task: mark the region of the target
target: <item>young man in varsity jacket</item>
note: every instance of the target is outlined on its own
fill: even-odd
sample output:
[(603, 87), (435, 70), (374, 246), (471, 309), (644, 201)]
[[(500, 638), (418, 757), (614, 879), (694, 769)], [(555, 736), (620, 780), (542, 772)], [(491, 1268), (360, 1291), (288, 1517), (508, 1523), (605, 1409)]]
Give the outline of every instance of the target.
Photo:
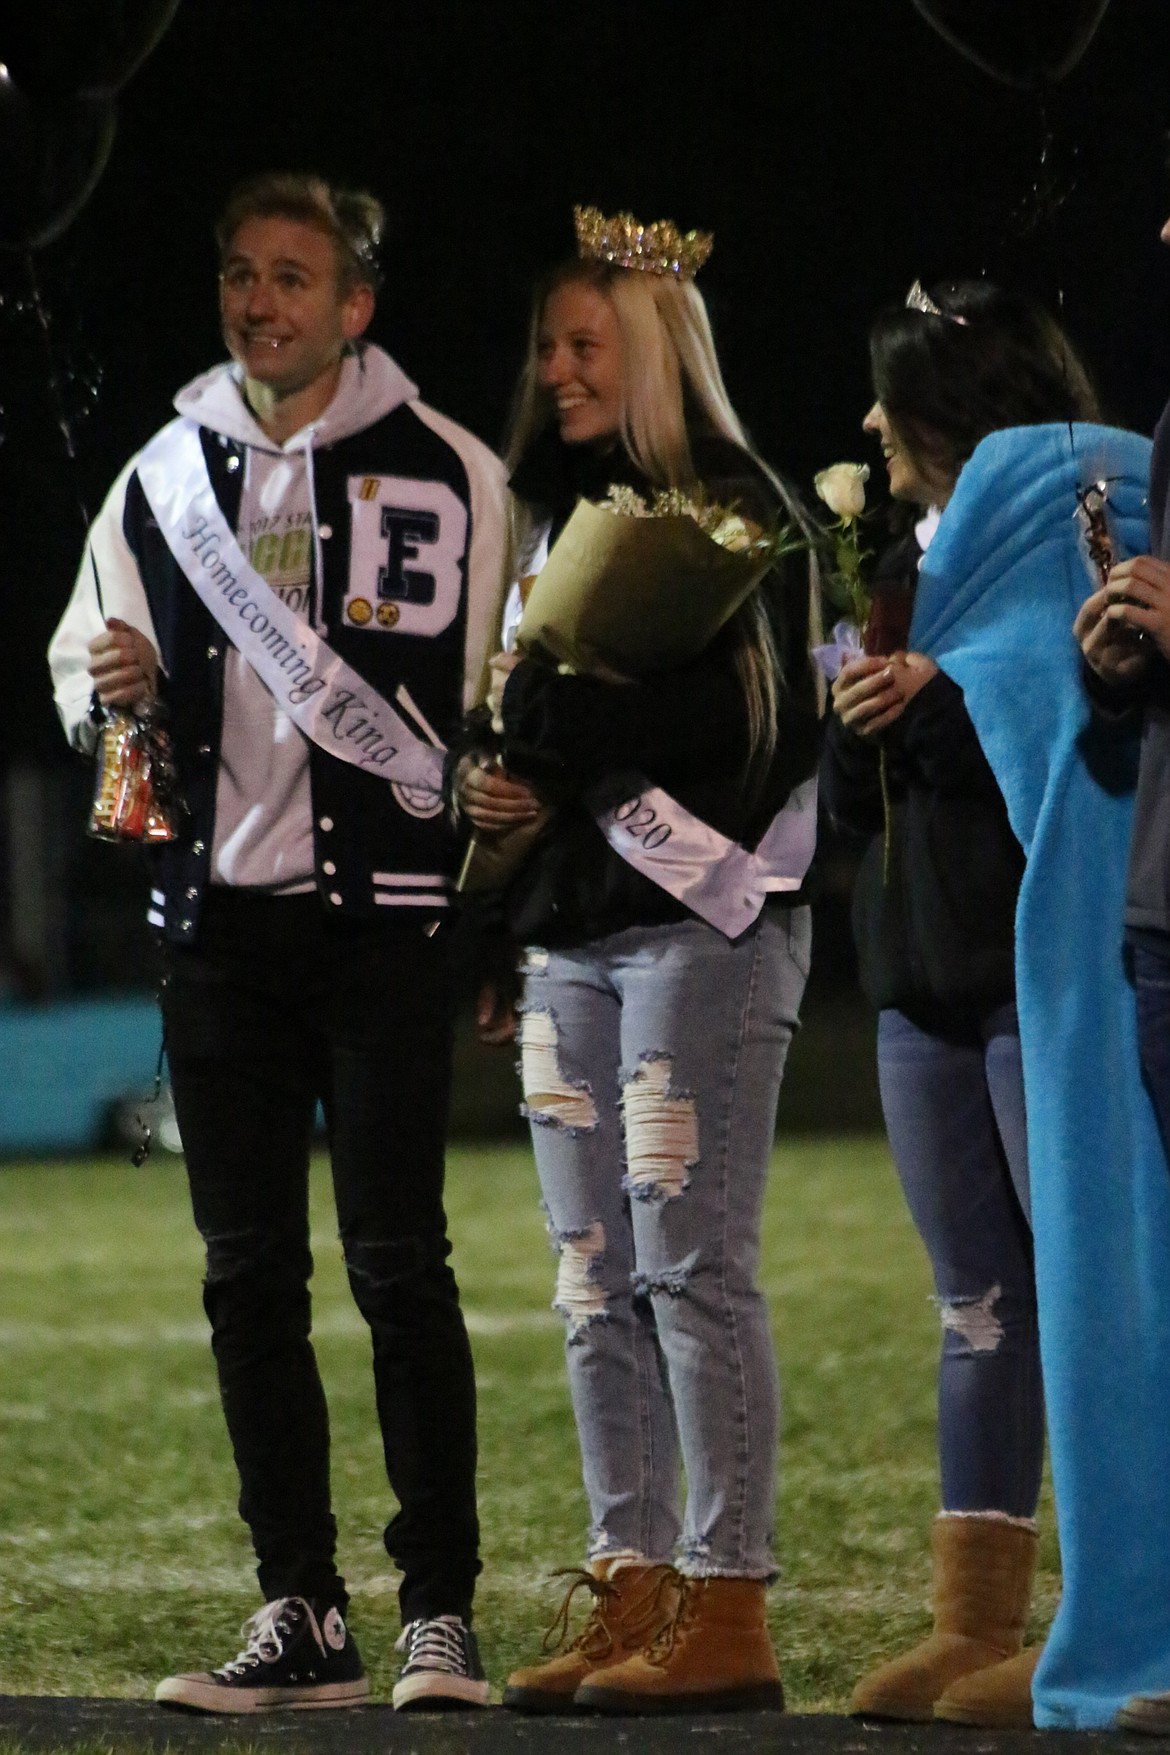
[(502, 466), (473, 436), (419, 401), (416, 388), (383, 351), (360, 340), (373, 312), (380, 210), (371, 197), (333, 189), (315, 178), (268, 174), (235, 192), (218, 227), (222, 323), (231, 361), (198, 378), (175, 398), (178, 415), (122, 472), (94, 526), (72, 598), (49, 650), (59, 709), (72, 741), (92, 748), (101, 707), (165, 702), (186, 818), (178, 840), (158, 850), (150, 917), (163, 942), (166, 1046), (196, 1221), (206, 1247), (205, 1308), (265, 1606), (249, 1622), (245, 1650), (218, 1669), (163, 1680), (157, 1699), (210, 1713), (353, 1704), (369, 1692), (335, 1561), (327, 1413), (310, 1339), (307, 1159), (318, 1102), (324, 1103), (341, 1237), (352, 1293), (372, 1332), (376, 1398), (389, 1480), (401, 1508), (384, 1532), (387, 1550), (400, 1569), (405, 1661), (393, 1703), (406, 1709), (487, 1703), (470, 1621), (478, 1559), (473, 1368), (449, 1258), (442, 1195), (451, 1034), (447, 931), (455, 851), (440, 792), (442, 747), (474, 692), (498, 625), (505, 563), (505, 481)]

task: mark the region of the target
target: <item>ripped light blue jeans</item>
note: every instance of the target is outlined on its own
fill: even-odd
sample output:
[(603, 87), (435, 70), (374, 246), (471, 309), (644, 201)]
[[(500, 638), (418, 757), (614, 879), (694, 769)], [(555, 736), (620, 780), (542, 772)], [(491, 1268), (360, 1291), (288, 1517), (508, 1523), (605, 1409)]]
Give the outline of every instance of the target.
[[(566, 1357), (591, 1519), (589, 1558), (633, 1554), (655, 1562), (673, 1560), (689, 1574), (772, 1578), (779, 1393), (767, 1308), (756, 1283), (760, 1222), (782, 1073), (807, 975), (811, 931), (808, 909), (767, 909), (755, 927), (733, 944), (700, 920), (624, 931), (570, 950), (528, 951), (520, 1035), (524, 1095), (550, 1234), (559, 1259), (554, 1304), (567, 1321)], [(687, 1485), (685, 1520), (680, 1509), (680, 1461)]]

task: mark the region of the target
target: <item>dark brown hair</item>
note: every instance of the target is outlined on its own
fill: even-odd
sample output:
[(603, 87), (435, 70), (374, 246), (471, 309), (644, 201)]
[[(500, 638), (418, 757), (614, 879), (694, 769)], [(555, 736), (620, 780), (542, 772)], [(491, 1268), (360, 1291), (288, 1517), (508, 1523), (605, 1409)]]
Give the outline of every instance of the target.
[(942, 315), (899, 306), (881, 313), (870, 333), (870, 355), (874, 392), (902, 443), (923, 472), (954, 479), (981, 439), (1000, 428), (1070, 420), (1098, 420), (1099, 404), (1087, 372), (1061, 325), (1037, 302), (980, 279), (932, 286), (928, 292)]

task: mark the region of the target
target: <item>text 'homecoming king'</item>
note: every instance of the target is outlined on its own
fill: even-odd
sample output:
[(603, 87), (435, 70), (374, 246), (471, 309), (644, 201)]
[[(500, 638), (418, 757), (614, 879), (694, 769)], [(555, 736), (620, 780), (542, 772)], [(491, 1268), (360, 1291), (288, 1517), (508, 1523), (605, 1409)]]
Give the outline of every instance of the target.
[[(443, 744), (478, 682), (498, 611), (504, 489), (498, 462), (471, 435), (418, 400), (417, 389), (381, 349), (363, 344), (345, 356), (337, 392), (322, 416), (282, 446), (265, 436), (238, 392), (238, 368), (221, 366), (197, 379), (175, 398), (179, 414), (121, 474), (94, 527), (91, 544), (105, 613), (146, 628), (159, 650), (192, 832), (164, 856), (151, 918), (179, 941), (192, 935), (206, 882), (316, 885), (333, 907), (362, 913), (377, 905), (444, 908), (449, 898), (451, 854), (438, 788)], [(90, 679), (77, 661), (103, 619), (88, 559), (52, 648), (60, 711), (75, 742), (89, 741)], [(276, 707), (262, 755), (251, 744), (265, 693)], [(301, 773), (287, 772), (279, 803), (251, 775), (292, 765)], [(290, 818), (287, 794), (300, 789), (302, 813)], [(291, 741), (285, 718), (305, 735)]]

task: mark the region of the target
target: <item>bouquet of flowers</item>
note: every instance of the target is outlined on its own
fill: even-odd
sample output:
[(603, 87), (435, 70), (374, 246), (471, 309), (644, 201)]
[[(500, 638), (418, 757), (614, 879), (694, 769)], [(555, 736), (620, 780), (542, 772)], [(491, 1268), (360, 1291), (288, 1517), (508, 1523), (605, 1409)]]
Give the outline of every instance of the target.
[(735, 511), (678, 490), (659, 491), (649, 502), (629, 487), (613, 486), (604, 502), (579, 501), (531, 589), (517, 633), (517, 647), (526, 651), (542, 650), (573, 671), (631, 678), (679, 666), (700, 654), (780, 556), (807, 546), (804, 534), (790, 525), (767, 531)]
[[(563, 670), (621, 681), (676, 667), (699, 655), (750, 594), (770, 567), (784, 555), (808, 547), (804, 534), (791, 524), (768, 530), (728, 508), (676, 489), (659, 491), (649, 501), (627, 486), (613, 485), (602, 502), (579, 501), (526, 595), (515, 641), (518, 650), (545, 655)], [(551, 812), (546, 809), (534, 821), (497, 835), (473, 834), (458, 885), (463, 892), (497, 887), (515, 870), (543, 829)]]

